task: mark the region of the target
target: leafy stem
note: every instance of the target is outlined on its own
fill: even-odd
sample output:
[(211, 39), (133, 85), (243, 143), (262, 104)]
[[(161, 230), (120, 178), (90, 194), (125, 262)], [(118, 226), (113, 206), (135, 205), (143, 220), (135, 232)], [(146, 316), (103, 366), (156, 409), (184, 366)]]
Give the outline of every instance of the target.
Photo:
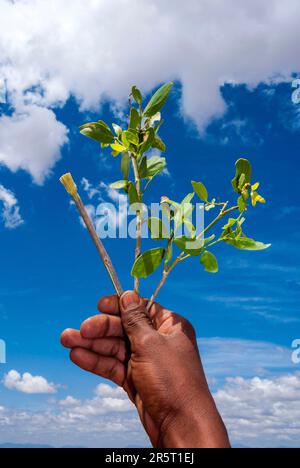
[[(192, 181), (193, 193), (188, 193), (181, 203), (172, 201), (164, 195), (161, 199), (162, 212), (174, 225), (170, 233), (163, 220), (153, 217), (147, 220), (153, 239), (160, 240), (167, 240), (167, 248), (157, 247), (142, 253), (142, 230), (145, 217), (142, 208), (143, 196), (156, 176), (163, 174), (166, 169), (166, 158), (161, 154), (166, 152), (166, 146), (159, 133), (163, 120), (160, 112), (167, 101), (174, 83), (166, 83), (154, 94), (145, 106), (142, 93), (136, 86), (132, 87), (129, 103), (130, 108), (128, 128), (124, 130), (120, 125), (112, 124), (112, 128), (101, 120), (85, 124), (80, 127), (81, 134), (99, 143), (102, 148), (111, 148), (113, 157), (122, 156), (121, 163), (122, 180), (115, 181), (110, 187), (117, 190), (123, 190), (128, 195), (131, 207), (138, 202), (139, 207), (136, 211), (136, 233), (135, 262), (130, 273), (134, 278), (135, 292), (140, 293), (140, 279), (149, 277), (153, 273), (164, 263), (162, 276), (149, 302), (148, 309), (150, 309), (160, 291), (166, 282), (169, 275), (178, 264), (192, 257), (199, 257), (204, 270), (209, 273), (217, 273), (219, 269), (218, 261), (214, 254), (210, 252), (210, 248), (221, 242), (238, 249), (257, 251), (267, 249), (271, 245), (256, 241), (244, 234), (243, 227), (246, 212), (250, 204), (254, 207), (259, 203), (265, 204), (266, 200), (258, 193), (260, 182), (252, 183), (252, 166), (247, 159), (241, 158), (236, 163), (236, 173), (231, 185), (237, 197), (236, 204), (229, 209), (229, 202), (222, 202), (220, 198), (210, 198), (206, 186), (200, 181)], [(196, 194), (204, 204), (205, 212), (218, 208), (219, 213), (203, 230), (200, 234), (196, 235), (197, 231), (190, 219), (194, 209), (192, 201)], [(205, 236), (219, 221), (238, 210), (240, 216), (228, 218), (227, 223), (222, 229), (222, 234), (216, 239), (215, 235)], [(177, 235), (178, 229), (184, 225), (188, 228), (190, 235)], [(173, 245), (180, 249), (180, 254), (173, 257)], [(134, 178), (129, 180), (131, 165), (133, 169)], [(116, 290), (120, 287), (113, 277)], [(153, 154), (153, 150), (158, 150), (160, 154)], [(91, 228), (92, 236), (97, 236)], [(112, 269), (110, 264), (109, 269), (111, 276)]]
[[(191, 257), (192, 255), (182, 252), (173, 262), (170, 266), (164, 269), (162, 277), (158, 285), (149, 302), (147, 307), (148, 311), (150, 310), (162, 288), (165, 284), (169, 275), (174, 268), (180, 263)], [(202, 233), (199, 234), (197, 238), (199, 239), (203, 238), (206, 233), (213, 227), (222, 219), (229, 214), (239, 209), (238, 208), (238, 205), (226, 210), (227, 205), (228, 207), (228, 202), (223, 204), (223, 208), (215, 219), (204, 229)], [(220, 239), (206, 247), (207, 248), (212, 246), (220, 242)]]
[[(143, 213), (142, 208), (137, 211), (137, 220), (136, 237), (135, 260), (137, 260), (141, 254), (142, 238)], [(141, 184), (141, 180), (136, 156), (131, 154), (131, 158), (134, 174), (138, 199), (139, 203), (142, 203), (143, 199)], [(134, 279), (134, 287), (135, 291), (139, 294), (140, 286), (140, 280), (137, 276)]]

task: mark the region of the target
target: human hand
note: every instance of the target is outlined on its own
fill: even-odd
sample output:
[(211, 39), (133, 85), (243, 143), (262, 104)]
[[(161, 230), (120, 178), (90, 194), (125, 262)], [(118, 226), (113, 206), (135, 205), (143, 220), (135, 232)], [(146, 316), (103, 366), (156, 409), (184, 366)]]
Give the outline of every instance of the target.
[(154, 303), (149, 315), (146, 311), (147, 300), (139, 298), (134, 292), (126, 292), (119, 301), (117, 296), (104, 297), (99, 303), (99, 309), (103, 314), (90, 318), (82, 324), (80, 332), (76, 330), (66, 330), (62, 335), (61, 341), (64, 346), (71, 349), (70, 360), (83, 369), (108, 379), (124, 388), (132, 402), (136, 405), (140, 417), (154, 447), (178, 448), (205, 447), (230, 447), (226, 430), (209, 390), (201, 362), (194, 330), (190, 323), (180, 316)]

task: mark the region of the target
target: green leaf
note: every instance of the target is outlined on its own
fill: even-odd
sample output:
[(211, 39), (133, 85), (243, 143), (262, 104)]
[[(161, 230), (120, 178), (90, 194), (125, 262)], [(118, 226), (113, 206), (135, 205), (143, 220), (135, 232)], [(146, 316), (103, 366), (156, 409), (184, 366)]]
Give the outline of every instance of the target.
[(240, 193), (241, 193), (241, 191), (239, 187), (240, 181), (240, 179), (245, 177), (245, 184), (249, 184), (251, 183), (252, 173), (252, 168), (250, 162), (246, 159), (239, 159), (236, 163), (236, 174), (233, 180), (232, 181), (232, 186), (235, 192)]
[(184, 222), (183, 222), (185, 226), (188, 230), (190, 234), (190, 237), (194, 237), (196, 233), (196, 229), (192, 222), (190, 220), (186, 219), (184, 219)]
[(265, 244), (261, 242), (258, 242), (245, 236), (238, 238), (234, 238), (224, 239), (226, 243), (227, 244), (232, 246), (240, 250), (259, 251), (268, 249), (272, 245), (270, 244)]
[(243, 196), (239, 197), (238, 202), (238, 207), (240, 212), (242, 213), (246, 210), (247, 206), (247, 205), (243, 197), (241, 197)]
[(156, 135), (152, 144), (152, 147), (161, 151), (164, 152), (166, 151), (166, 146), (162, 139)]
[(194, 209), (194, 207), (190, 202), (189, 204), (188, 200), (189, 195), (182, 203), (177, 210), (176, 214), (175, 215), (174, 220), (175, 228), (174, 226), (175, 232), (176, 232), (183, 223), (189, 222)]
[(111, 147), (114, 152), (119, 154), (120, 153), (126, 151), (126, 147), (123, 145), (117, 142), (113, 144), (111, 144)]
[(204, 241), (204, 245), (206, 245), (211, 242), (214, 241), (215, 237), (216, 239), (216, 235), (214, 235), (210, 236), (211, 237), (205, 239)]
[(131, 274), (133, 277), (140, 278), (146, 278), (152, 274), (160, 265), (165, 255), (165, 249), (161, 248), (157, 248), (145, 252), (137, 259), (132, 269)]
[(217, 258), (211, 253), (211, 252), (208, 251), (204, 252), (200, 259), (201, 263), (204, 267), (206, 272), (213, 273), (217, 273), (219, 270)]
[(130, 129), (132, 130), (124, 131), (122, 134), (122, 141), (124, 145), (129, 150), (131, 145), (138, 146), (139, 144), (139, 139), (137, 131)]
[(227, 223), (223, 228), (223, 230), (226, 230), (231, 228), (237, 223), (237, 219), (231, 218), (229, 218)]
[(134, 99), (140, 106), (142, 105), (142, 101), (143, 101), (142, 95), (139, 89), (135, 86), (133, 86), (132, 89), (132, 95)]
[(192, 184), (194, 190), (201, 200), (205, 202), (208, 202), (208, 192), (206, 188), (203, 183), (193, 181)]
[(164, 122), (163, 118), (162, 120), (155, 125), (154, 130), (156, 134), (157, 134), (160, 128)]
[(158, 112), (159, 112), (166, 102), (173, 87), (173, 83), (168, 83), (164, 85), (152, 96), (152, 97), (149, 102), (144, 111), (144, 117), (148, 118), (153, 116)]
[(244, 173), (242, 174), (241, 175), (239, 181), (239, 189), (241, 192), (246, 182), (246, 177)]
[(110, 183), (110, 188), (112, 189), (119, 190), (123, 189), (127, 189), (128, 184), (127, 180), (119, 180), (121, 181), (117, 181), (111, 184)]
[(143, 179), (150, 179), (156, 175), (160, 174), (166, 167), (166, 159), (159, 156), (154, 156), (150, 158), (144, 157), (141, 162), (139, 171), (140, 173), (140, 177)]
[(261, 195), (254, 191), (254, 192), (251, 193), (252, 206), (255, 207), (257, 204), (258, 203), (266, 204), (266, 201)]
[(148, 226), (151, 233), (152, 240), (153, 239), (158, 240), (162, 240), (169, 239), (170, 235), (170, 233), (167, 227), (163, 221), (161, 219), (153, 217), (148, 218)]
[(130, 119), (129, 128), (135, 130), (136, 130), (139, 125), (140, 127), (141, 122), (141, 118), (139, 113), (135, 108), (131, 108), (130, 115)]
[(129, 182), (128, 187), (128, 193), (130, 205), (132, 205), (140, 202), (136, 187), (132, 182)]
[(113, 134), (105, 123), (101, 121), (97, 122), (94, 122), (86, 124), (80, 127), (80, 133), (85, 136), (96, 141), (104, 144), (108, 144), (112, 143), (114, 139), (114, 135)]
[(130, 157), (128, 152), (125, 152), (122, 158), (121, 165), (121, 171), (125, 180), (128, 181), (130, 169)]
[(153, 128), (149, 128), (146, 132), (145, 137), (144, 135), (144, 140), (140, 147), (139, 152), (142, 155), (147, 152), (151, 148), (155, 138), (155, 132)]
[(190, 204), (193, 199), (195, 195), (194, 193), (188, 193), (190, 194), (186, 195), (186, 197), (182, 200), (181, 205), (188, 204)]
[(112, 124), (113, 130), (114, 128), (115, 133), (118, 138), (120, 137), (123, 131), (121, 127), (120, 126), (116, 124)]
[(199, 256), (203, 250), (203, 240), (195, 238), (189, 238), (185, 236), (181, 236), (174, 239), (174, 241), (178, 248), (183, 251), (183, 252), (192, 256)]

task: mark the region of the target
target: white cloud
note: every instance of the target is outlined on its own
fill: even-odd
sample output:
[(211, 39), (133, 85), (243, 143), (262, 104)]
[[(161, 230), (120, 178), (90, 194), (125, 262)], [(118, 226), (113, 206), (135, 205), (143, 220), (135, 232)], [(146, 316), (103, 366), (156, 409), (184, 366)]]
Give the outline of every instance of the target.
[(7, 189), (2, 185), (0, 185), (0, 200), (3, 204), (2, 217), (5, 227), (9, 229), (14, 229), (23, 224), (23, 219), (20, 213), (20, 209), (18, 205), (18, 201), (16, 197), (13, 192)]
[(3, 382), (6, 388), (28, 394), (47, 394), (56, 393), (57, 386), (52, 383), (49, 383), (44, 377), (40, 376), (33, 376), (29, 373), (25, 373), (22, 375), (14, 369), (9, 372), (4, 377)]
[(226, 82), (243, 83), (254, 86), (263, 81), (270, 82), (290, 79), (291, 73), (300, 69), (300, 64), (297, 46), (300, 33), (297, 20), (300, 10), (299, 0), (290, 0), (288, 4), (278, 0), (271, 0), (267, 3), (255, 0), (221, 2), (217, 0), (190, 0), (186, 4), (179, 0), (173, 0), (171, 9), (168, 2), (159, 0), (73, 0), (45, 2), (41, 0), (0, 1), (0, 77), (7, 86), (7, 95), (15, 111), (14, 115), (0, 117), (0, 162), (13, 171), (22, 169), (30, 173), (36, 183), (42, 183), (60, 157), (61, 149), (67, 141), (67, 128), (57, 120), (51, 108), (65, 105), (70, 96), (74, 96), (84, 110), (98, 110), (101, 102), (109, 99), (121, 118), (130, 86), (135, 83), (147, 93), (165, 80), (179, 80), (182, 85), (181, 109), (185, 116), (194, 120), (201, 132), (213, 117), (222, 115), (226, 107), (220, 92), (220, 86)]
[(272, 379), (262, 379), (257, 377), (250, 379), (245, 379), (240, 377), (227, 379), (227, 384), (216, 392), (215, 397), (218, 406), (227, 424), (233, 442), (253, 447), (299, 446), (300, 430), (300, 373), (283, 375)]
[[(298, 446), (300, 435), (300, 373), (294, 372), (290, 358), (291, 350), (269, 343), (220, 338), (201, 339), (201, 351), (204, 363), (211, 380), (215, 378), (214, 387), (214, 395), (218, 406), (227, 424), (233, 444), (253, 447), (260, 446)], [(50, 444), (54, 446), (70, 445), (92, 447), (125, 447), (131, 445), (149, 446), (149, 442), (142, 428), (135, 408), (122, 389), (102, 382), (94, 389), (94, 395), (83, 400), (69, 394), (65, 399), (49, 402), (47, 407), (34, 412), (22, 409), (0, 408), (0, 438), (3, 442), (34, 443)]]
[(64, 400), (60, 400), (59, 403), (60, 406), (65, 407), (71, 407), (78, 406), (80, 404), (80, 400), (76, 399), (75, 398), (71, 396), (67, 396)]
[[(3, 442), (34, 443), (46, 443), (55, 446), (67, 445), (93, 447), (125, 447), (129, 445), (149, 446), (149, 442), (143, 430), (134, 407), (123, 390), (102, 383), (95, 389), (95, 397), (83, 401), (68, 395), (66, 399), (55, 402), (45, 410), (32, 411), (4, 408), (0, 408), (0, 437)], [(229, 378), (214, 394), (218, 406), (226, 422), (233, 444), (254, 447), (298, 446), (300, 434), (300, 373), (287, 374), (265, 378), (260, 377), (248, 378), (241, 377)]]
[(51, 405), (44, 410), (32, 412), (31, 411), (5, 408), (0, 413), (0, 438), (2, 442), (35, 443), (44, 443), (59, 446), (65, 445), (69, 446), (104, 447), (125, 447), (129, 445), (136, 444), (143, 446), (149, 445), (147, 437), (141, 427), (136, 410), (123, 390), (106, 384), (101, 384), (96, 387), (93, 398), (87, 399), (79, 399), (69, 395), (65, 399), (57, 401), (53, 400)]
[(84, 191), (87, 195), (90, 200), (94, 198), (96, 196), (98, 196), (98, 200), (100, 197), (100, 193), (101, 193), (99, 188), (93, 187), (93, 186), (87, 178), (82, 178), (81, 183), (82, 187)]
[(289, 78), (292, 72), (300, 68), (298, 45), (300, 33), (298, 23), (300, 5), (298, 0), (291, 0), (287, 3), (277, 0), (266, 2), (251, 0), (221, 2), (217, 0), (190, 0), (184, 3), (180, 0), (172, 0), (172, 9), (169, 2), (160, 0), (73, 0), (45, 2), (41, 0), (23, 0), (15, 2), (1, 0), (0, 39), (1, 75), (7, 79), (8, 89), (14, 102), (27, 102), (48, 106), (64, 104), (72, 93), (87, 109), (94, 107), (102, 99), (110, 97), (122, 102), (127, 95), (129, 86), (134, 82), (148, 92), (160, 82), (172, 79), (179, 79), (183, 86), (182, 110), (196, 121), (200, 129), (214, 116), (222, 114), (226, 108), (218, 89), (224, 82), (245, 83), (254, 86), (262, 81), (283, 80)]
[(54, 113), (50, 110), (36, 106), (30, 105), (22, 108), (9, 117), (4, 115), (0, 117), (0, 165), (6, 165), (11, 171), (15, 172), (21, 169), (29, 172), (36, 183), (42, 184), (44, 180), (60, 157), (60, 151), (62, 146), (68, 141), (67, 136), (67, 129), (62, 123), (58, 122)]

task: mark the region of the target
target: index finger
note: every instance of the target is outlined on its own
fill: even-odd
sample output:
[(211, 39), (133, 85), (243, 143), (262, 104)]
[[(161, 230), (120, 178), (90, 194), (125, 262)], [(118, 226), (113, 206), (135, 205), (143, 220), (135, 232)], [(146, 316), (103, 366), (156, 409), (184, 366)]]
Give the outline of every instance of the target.
[(103, 313), (113, 315), (120, 315), (119, 303), (119, 299), (117, 295), (109, 295), (101, 298), (98, 303), (98, 310)]
[(93, 339), (107, 337), (123, 337), (124, 335), (121, 319), (120, 317), (103, 314), (104, 315), (99, 315), (89, 318), (82, 323), (80, 330), (82, 337), (88, 339)]

